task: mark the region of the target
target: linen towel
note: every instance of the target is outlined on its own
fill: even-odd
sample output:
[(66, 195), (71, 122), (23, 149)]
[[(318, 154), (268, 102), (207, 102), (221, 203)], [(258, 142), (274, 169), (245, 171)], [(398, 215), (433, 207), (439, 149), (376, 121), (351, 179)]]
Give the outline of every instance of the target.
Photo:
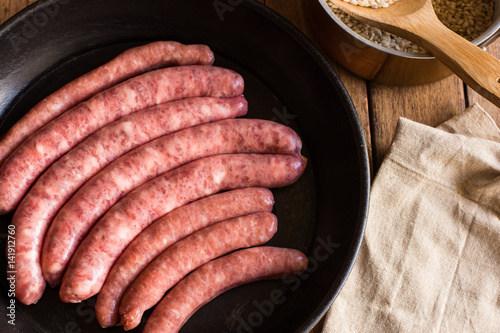
[(500, 131), (492, 118), (476, 103), (464, 113), (435, 128), (423, 125), (403, 118), (399, 120), (391, 147), (373, 182), (367, 223), (359, 254), (344, 287), (328, 312), (323, 327), (323, 333), (354, 332), (454, 332), (500, 332)]

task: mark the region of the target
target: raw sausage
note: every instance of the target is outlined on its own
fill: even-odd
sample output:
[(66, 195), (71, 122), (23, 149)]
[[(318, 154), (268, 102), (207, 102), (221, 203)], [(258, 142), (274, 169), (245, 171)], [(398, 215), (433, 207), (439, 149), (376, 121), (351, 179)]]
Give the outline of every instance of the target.
[(178, 332), (195, 311), (222, 293), (232, 288), (258, 280), (282, 278), (286, 274), (301, 274), (307, 267), (308, 261), (305, 255), (298, 250), (263, 246), (237, 251), (212, 261), (202, 266), (186, 277), (173, 288), (156, 307), (149, 318), (142, 333), (161, 333)]
[(301, 155), (249, 154), (227, 154), (208, 157), (191, 162), (164, 174), (148, 182), (131, 192), (112, 207), (94, 227), (77, 249), (70, 262), (63, 278), (60, 293), (61, 299), (66, 302), (79, 302), (88, 298), (99, 292), (112, 265), (128, 244), (145, 228), (152, 222), (172, 210), (187, 203), (220, 191), (252, 186), (273, 187), (281, 187), (294, 183), (304, 171), (306, 159)]
[(58, 284), (67, 265), (76, 248), (97, 220), (116, 202), (128, 192), (152, 178), (185, 163), (207, 156), (226, 153), (265, 153), (298, 154), (302, 146), (299, 136), (290, 128), (275, 122), (256, 119), (228, 119), (186, 129), (151, 142), (121, 157), (99, 173), (80, 189), (57, 214), (48, 231), (42, 252), (42, 272), (47, 282), (51, 285)]
[(99, 292), (112, 265), (128, 244), (143, 230), (155, 220), (176, 208), (190, 202), (224, 190), (255, 186), (266, 187), (280, 187), (292, 184), (302, 175), (306, 164), (306, 159), (300, 155), (250, 154), (227, 154), (208, 157), (196, 160), (164, 174), (148, 182), (131, 192), (112, 207), (94, 227), (79, 246), (72, 258), (64, 275), (59, 297), (65, 302), (79, 302), (93, 296)]
[(195, 269), (211, 260), (238, 249), (254, 246), (261, 245), (270, 240), (277, 230), (277, 221), (276, 216), (270, 213), (257, 213), (214, 224), (205, 228), (177, 242), (162, 253), (144, 269), (127, 290), (123, 297), (120, 306), (121, 324), (125, 330), (131, 330), (139, 325), (144, 311), (148, 310), (160, 301), (165, 293), (184, 277)]
[(136, 75), (158, 68), (176, 65), (211, 65), (214, 60), (214, 55), (207, 45), (185, 45), (172, 41), (159, 41), (136, 47), (125, 51), (107, 63), (70, 82), (38, 103), (9, 130), (0, 142), (0, 165), (4, 162), (8, 155), (23, 141), (31, 134), (56, 117), (73, 106), (110, 87)]
[[(16, 281), (20, 285), (30, 285), (30, 289), (43, 291), (45, 285), (42, 273), (40, 259), (44, 237), (49, 226), (56, 213), (78, 188), (94, 174), (107, 164), (125, 152), (139, 145), (165, 134), (198, 124), (225, 118), (239, 116), (245, 114), (247, 110), (246, 100), (241, 96), (231, 98), (196, 97), (165, 103), (124, 117), (100, 129), (59, 159), (44, 172), (21, 202), (13, 215), (12, 224), (19, 230), (30, 231), (19, 234), (16, 240), (18, 246), (16, 254), (18, 260)], [(18, 291), (20, 297), (24, 300), (25, 287)]]
[(230, 119), (193, 127), (156, 140), (135, 150), (112, 163), (83, 186), (58, 213), (48, 231), (42, 253), (42, 270), (45, 278), (52, 286), (58, 283), (71, 256), (80, 242), (97, 220), (105, 212), (119, 199), (133, 188), (158, 175), (190, 161), (207, 156), (225, 153), (267, 153), (296, 154), (300, 152), (301, 142), (297, 134), (290, 128), (274, 122), (254, 119)]
[(36, 178), (54, 161), (89, 135), (105, 125), (126, 115), (151, 106), (182, 98), (199, 96), (230, 97), (243, 94), (243, 80), (241, 76), (232, 70), (210, 66), (195, 66), (170, 67), (153, 71), (137, 76), (108, 89), (77, 105), (43, 127), (23, 142), (9, 157), (0, 168), (0, 214), (10, 212), (15, 208)]
[(110, 327), (119, 323), (120, 319), (118, 308), (122, 297), (128, 287), (146, 266), (159, 254), (171, 245), (183, 238), (197, 231), (214, 223), (240, 216), (260, 212), (271, 212), (274, 204), (274, 198), (270, 189), (250, 187), (221, 193), (210, 196), (180, 207), (167, 214), (152, 224), (139, 234), (125, 250), (114, 264), (102, 288), (97, 297), (95, 308), (97, 320), (104, 327)]

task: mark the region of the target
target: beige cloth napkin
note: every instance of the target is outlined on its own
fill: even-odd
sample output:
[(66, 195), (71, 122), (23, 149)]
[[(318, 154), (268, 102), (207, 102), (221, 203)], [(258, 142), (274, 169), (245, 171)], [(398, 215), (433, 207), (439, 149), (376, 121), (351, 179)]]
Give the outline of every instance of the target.
[(326, 316), (323, 333), (352, 332), (481, 332), (500, 332), (500, 131), (490, 116), (477, 105), (473, 105), (464, 113), (435, 128), (422, 125), (406, 119), (400, 119), (391, 148), (373, 182), (367, 225), (357, 260), (345, 285)]

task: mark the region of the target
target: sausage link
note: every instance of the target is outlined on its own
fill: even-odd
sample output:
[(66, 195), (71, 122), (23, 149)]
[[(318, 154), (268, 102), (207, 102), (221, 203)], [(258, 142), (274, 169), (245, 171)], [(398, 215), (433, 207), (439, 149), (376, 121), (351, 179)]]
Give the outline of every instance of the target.
[(197, 199), (225, 190), (254, 186), (265, 187), (281, 187), (294, 183), (304, 171), (306, 159), (301, 155), (249, 154), (226, 154), (208, 157), (196, 160), (164, 174), (148, 182), (131, 192), (112, 207), (94, 227), (79, 246), (71, 259), (63, 278), (59, 297), (65, 302), (79, 302), (96, 294), (100, 291), (105, 279), (113, 264), (129, 243), (143, 230), (155, 220), (174, 209)]
[(126, 291), (120, 304), (121, 324), (125, 330), (131, 330), (139, 325), (144, 312), (152, 307), (160, 301), (165, 293), (188, 274), (200, 266), (212, 260), (235, 250), (263, 244), (272, 238), (277, 230), (277, 220), (274, 214), (268, 213), (257, 213), (226, 221), (207, 227), (179, 241), (167, 249), (145, 268)]
[(88, 100), (77, 105), (43, 127), (23, 142), (9, 157), (0, 168), (0, 214), (10, 212), (15, 208), (34, 181), (50, 164), (95, 131), (109, 123), (126, 115), (145, 108), (182, 98), (199, 96), (230, 97), (243, 94), (243, 80), (240, 75), (228, 69), (209, 66), (194, 66), (170, 67), (149, 72), (130, 79), (98, 94)]
[(307, 267), (308, 261), (305, 255), (299, 251), (292, 249), (262, 246), (237, 251), (212, 261), (202, 266), (179, 282), (164, 298), (156, 307), (149, 318), (142, 333), (161, 333), (178, 332), (195, 311), (222, 293), (235, 287), (259, 280), (268, 279), (279, 279), (285, 274), (301, 274)]
[(128, 192), (152, 178), (190, 161), (204, 157), (226, 153), (264, 153), (299, 154), (301, 147), (301, 141), (297, 134), (289, 127), (270, 121), (255, 119), (229, 119), (189, 128), (155, 140), (123, 156), (111, 164), (86, 183), (64, 206), (55, 217), (47, 233), (42, 252), (42, 272), (47, 282), (51, 285), (58, 284), (71, 257), (79, 244), (97, 220), (115, 203)]
[(251, 188), (238, 189), (213, 195), (180, 207), (167, 214), (153, 223), (137, 236), (125, 250), (114, 264), (102, 288), (97, 297), (95, 308), (97, 319), (101, 326), (108, 327), (116, 325), (120, 320), (118, 307), (127, 288), (147, 265), (162, 252), (174, 243), (195, 232), (214, 223), (240, 216), (260, 212), (271, 212), (274, 204), (274, 197), (269, 189), (251, 187)]
[[(18, 236), (16, 240), (18, 247), (17, 256), (18, 260), (16, 281), (21, 285), (29, 284), (33, 290), (37, 289), (40, 296), (45, 286), (40, 260), (44, 238), (51, 221), (62, 206), (85, 181), (107, 164), (123, 153), (154, 138), (191, 126), (220, 119), (239, 116), (245, 114), (247, 110), (246, 100), (241, 96), (231, 98), (196, 97), (165, 103), (124, 117), (100, 129), (67, 153), (47, 169), (37, 181), (21, 202), (13, 215), (12, 224), (16, 226), (16, 230), (32, 230)], [(20, 289), (19, 294), (20, 299), (25, 299), (24, 293), (28, 289)]]
[(0, 166), (16, 147), (30, 135), (47, 123), (72, 107), (100, 92), (127, 79), (145, 72), (166, 66), (183, 65), (211, 65), (214, 60), (214, 54), (207, 45), (185, 45), (172, 41), (159, 41), (136, 47), (125, 51), (107, 63), (93, 70), (70, 82), (38, 103), (9, 130), (0, 142)]

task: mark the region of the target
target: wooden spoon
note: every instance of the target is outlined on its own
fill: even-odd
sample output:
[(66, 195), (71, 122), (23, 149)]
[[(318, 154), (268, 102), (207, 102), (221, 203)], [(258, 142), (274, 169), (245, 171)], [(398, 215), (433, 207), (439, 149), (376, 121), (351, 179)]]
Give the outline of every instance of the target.
[(399, 0), (385, 8), (376, 9), (352, 5), (341, 0), (330, 0), (339, 8), (354, 17), (373, 26), (410, 40), (426, 49), (431, 54), (449, 68), (469, 86), (494, 104), (500, 107), (500, 61), (480, 48), (460, 36), (449, 29), (437, 18), (430, 0)]

